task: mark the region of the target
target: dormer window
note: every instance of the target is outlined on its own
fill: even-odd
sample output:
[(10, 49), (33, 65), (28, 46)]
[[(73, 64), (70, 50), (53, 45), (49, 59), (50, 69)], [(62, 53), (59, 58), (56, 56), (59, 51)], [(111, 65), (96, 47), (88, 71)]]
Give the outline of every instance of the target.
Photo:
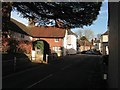
[(59, 38), (57, 38), (56, 37), (55, 42), (59, 42)]

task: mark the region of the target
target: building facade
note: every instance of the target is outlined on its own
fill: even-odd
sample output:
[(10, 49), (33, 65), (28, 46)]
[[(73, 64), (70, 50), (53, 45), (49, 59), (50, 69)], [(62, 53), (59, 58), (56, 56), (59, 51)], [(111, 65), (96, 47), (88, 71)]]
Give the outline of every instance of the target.
[(77, 35), (70, 30), (68, 30), (67, 41), (67, 47), (66, 45), (67, 54), (76, 54), (77, 52)]
[(10, 28), (8, 31), (3, 31), (2, 34), (2, 47), (1, 52), (4, 52), (2, 53), (7, 52), (23, 52), (28, 54), (29, 53), (30, 55), (32, 48), (32, 40), (31, 42), (32, 38), (33, 37), (29, 36), (30, 35), (23, 30), (28, 30), (26, 26), (21, 23), (16, 21), (17, 20), (11, 19), (10, 18), (10, 23), (9, 23), (11, 27)]
[(67, 30), (59, 28), (49, 26), (47, 27), (39, 27), (35, 26), (33, 27), (29, 27), (30, 31), (29, 32), (31, 36), (32, 36), (35, 41), (35, 39), (38, 40), (43, 40), (47, 42), (49, 44), (51, 53), (57, 53), (58, 56), (66, 55), (65, 47), (66, 47), (65, 41), (67, 36), (66, 37), (67, 33)]
[(91, 43), (93, 42), (89, 42), (84, 35), (83, 37), (80, 37), (82, 38), (78, 40), (78, 42), (79, 46), (78, 44), (80, 52), (89, 50), (94, 48), (93, 44)]
[(93, 39), (93, 43), (94, 49), (96, 49), (97, 51), (101, 51), (101, 40), (98, 40), (96, 37), (94, 41)]
[(108, 40), (109, 42), (108, 37), (109, 39), (108, 33), (109, 35), (109, 31), (106, 31), (105, 33), (101, 35), (101, 53), (104, 55), (108, 55), (109, 53)]

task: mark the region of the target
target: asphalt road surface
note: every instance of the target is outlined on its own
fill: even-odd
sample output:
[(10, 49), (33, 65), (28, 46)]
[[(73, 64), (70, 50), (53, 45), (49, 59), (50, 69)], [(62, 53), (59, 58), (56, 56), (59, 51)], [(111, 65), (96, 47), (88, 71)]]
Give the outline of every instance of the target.
[(103, 79), (102, 57), (97, 55), (71, 55), (63, 57), (62, 57), (57, 60), (53, 63), (45, 65), (41, 65), (37, 67), (31, 68), (17, 73), (6, 76), (2, 78), (2, 88), (20, 88), (24, 89), (39, 88), (104, 88), (105, 86)]

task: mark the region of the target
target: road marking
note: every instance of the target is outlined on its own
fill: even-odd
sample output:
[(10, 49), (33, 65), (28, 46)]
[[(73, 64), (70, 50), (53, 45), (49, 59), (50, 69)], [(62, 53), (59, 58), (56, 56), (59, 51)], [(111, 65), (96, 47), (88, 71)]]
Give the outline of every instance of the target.
[(40, 83), (49, 78), (54, 75), (52, 74), (51, 74), (47, 76), (35, 83), (27, 87), (27, 88), (31, 88), (39, 83)]
[(62, 68), (60, 69), (63, 70), (64, 70), (72, 66), (72, 64), (69, 65)]

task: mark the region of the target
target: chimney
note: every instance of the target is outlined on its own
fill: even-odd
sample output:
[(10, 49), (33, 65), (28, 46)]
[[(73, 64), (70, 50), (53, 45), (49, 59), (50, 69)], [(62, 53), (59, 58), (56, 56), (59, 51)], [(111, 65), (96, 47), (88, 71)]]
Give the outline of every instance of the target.
[(97, 38), (95, 38), (95, 41), (97, 41)]
[(30, 27), (34, 27), (35, 25), (35, 19), (33, 18), (29, 18), (28, 25)]
[(94, 43), (94, 40), (92, 38), (91, 42), (93, 46)]

